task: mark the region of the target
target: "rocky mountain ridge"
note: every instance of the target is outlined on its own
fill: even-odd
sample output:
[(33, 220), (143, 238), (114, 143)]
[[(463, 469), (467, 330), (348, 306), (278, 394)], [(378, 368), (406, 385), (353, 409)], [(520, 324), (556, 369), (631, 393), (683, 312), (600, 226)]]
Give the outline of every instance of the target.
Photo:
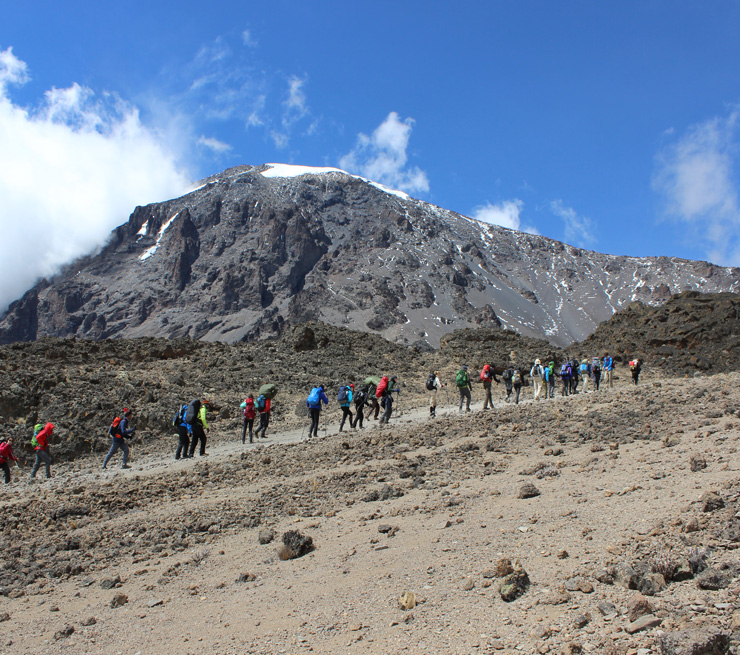
[(740, 269), (668, 257), (644, 258), (613, 256), (582, 250), (553, 240), (482, 223), (336, 170), (267, 165), (235, 167), (206, 180), (203, 186), (180, 198), (136, 208), (126, 223), (115, 229), (108, 244), (100, 252), (75, 262), (53, 279), (43, 280), (12, 305), (0, 320), (0, 343), (56, 336), (92, 339), (151, 336), (233, 342), (279, 335), (287, 324), (313, 320), (378, 333), (394, 341), (435, 347), (444, 334), (465, 327), (505, 328), (561, 346), (585, 338), (603, 321), (636, 299), (653, 306), (684, 290), (715, 292), (740, 290)]

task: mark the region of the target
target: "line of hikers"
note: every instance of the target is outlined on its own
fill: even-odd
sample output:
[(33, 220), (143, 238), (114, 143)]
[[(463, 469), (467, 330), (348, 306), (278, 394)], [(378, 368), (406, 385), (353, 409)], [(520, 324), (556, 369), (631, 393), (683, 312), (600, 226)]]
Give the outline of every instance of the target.
[[(614, 360), (607, 352), (603, 358), (566, 359), (557, 370), (553, 360), (544, 365), (538, 357), (529, 370), (528, 378), (532, 380), (534, 400), (555, 397), (556, 380), (560, 380), (562, 397), (577, 393), (579, 382), (583, 382), (582, 393), (587, 393), (591, 385), (598, 392), (602, 383), (609, 388), (613, 387)], [(513, 365), (503, 369), (498, 380), (493, 364), (484, 364), (478, 379), (484, 386), (484, 397), (483, 410), (493, 408), (492, 389), (492, 382), (504, 382), (506, 393), (505, 402), (509, 403), (514, 393), (514, 402), (518, 405), (522, 386), (526, 384), (526, 369)], [(454, 378), (459, 395), (459, 412), (470, 411), (472, 382), (467, 365), (463, 365)], [(438, 370), (428, 376), (426, 387), (431, 393), (429, 404), (431, 418), (436, 415), (437, 393), (445, 385), (440, 382)], [(637, 386), (642, 368), (642, 361), (636, 358), (628, 361), (633, 384)]]

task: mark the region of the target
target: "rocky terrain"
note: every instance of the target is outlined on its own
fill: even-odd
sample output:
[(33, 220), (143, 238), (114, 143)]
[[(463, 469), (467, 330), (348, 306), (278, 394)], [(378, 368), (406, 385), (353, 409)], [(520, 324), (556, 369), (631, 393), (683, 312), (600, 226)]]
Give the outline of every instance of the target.
[(548, 239), (482, 223), (333, 169), (311, 169), (270, 164), (232, 168), (205, 181), (202, 187), (183, 197), (134, 209), (128, 221), (116, 229), (104, 249), (72, 264), (53, 279), (40, 281), (0, 317), (0, 344), (51, 336), (95, 339), (147, 336), (233, 342), (281, 335), (287, 325), (311, 320), (378, 334), (403, 344), (437, 347), (441, 338), (457, 328), (504, 328), (563, 347), (590, 335), (597, 325), (634, 301), (657, 306), (679, 291), (734, 292), (740, 290), (740, 269), (665, 257), (632, 258), (587, 251)]
[(658, 382), (649, 378), (635, 388), (619, 375), (615, 390), (505, 406), (497, 395), (496, 410), (461, 416), (446, 403), (437, 421), (409, 408), (389, 425), (337, 434), (332, 425), (318, 439), (304, 441), (299, 430), (274, 431), (265, 443), (244, 447), (214, 422), (209, 458), (174, 462), (174, 439), (147, 453), (134, 446), (133, 470), (100, 472), (100, 456), (82, 456), (53, 468), (54, 478), (28, 485), (21, 475), (2, 491), (0, 534), (0, 636), (4, 653), (297, 653), (376, 652), (685, 654), (738, 652), (740, 572), (736, 553), (740, 538), (740, 455), (740, 375), (734, 373)]
[[(23, 466), (0, 496), (0, 651), (18, 653), (431, 653), (602, 653), (617, 655), (738, 653), (740, 572), (736, 550), (740, 541), (740, 371), (706, 374), (703, 360), (737, 368), (735, 297), (704, 298), (687, 293), (654, 310), (633, 305), (600, 329), (583, 349), (633, 350), (647, 361), (639, 387), (632, 386), (624, 363), (618, 364), (614, 389), (536, 402), (526, 386), (520, 405), (504, 404), (502, 387), (494, 387), (495, 411), (481, 412), (482, 390), (475, 384), (473, 414), (458, 415), (454, 393), (442, 393), (437, 419), (429, 421), (423, 380), (433, 367), (450, 383), (461, 362), (476, 371), (486, 360), (501, 365), (564, 354), (548, 344), (500, 329), (461, 330), (444, 339), (438, 351), (411, 348), (370, 335), (310, 322), (290, 328), (279, 339), (233, 344), (143, 338), (99, 341), (51, 338), (0, 347), (0, 431), (16, 437)], [(305, 394), (319, 380), (331, 390), (344, 382), (393, 371), (403, 384), (391, 425), (339, 432), (336, 401), (324, 415), (318, 439), (306, 440)], [(178, 402), (198, 396), (212, 400), (208, 457), (176, 462), (170, 418)], [(280, 386), (268, 439), (242, 446), (238, 403), (268, 379)], [(132, 446), (132, 470), (100, 470), (108, 423), (124, 404), (133, 408), (137, 433)], [(59, 429), (51, 448), (53, 478), (28, 484), (30, 425), (50, 419)], [(672, 355), (658, 352), (665, 324), (681, 324)]]

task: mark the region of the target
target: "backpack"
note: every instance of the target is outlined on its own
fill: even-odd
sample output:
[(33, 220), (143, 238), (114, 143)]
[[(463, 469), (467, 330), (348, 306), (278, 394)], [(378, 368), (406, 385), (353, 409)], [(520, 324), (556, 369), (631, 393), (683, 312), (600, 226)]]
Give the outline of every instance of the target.
[(31, 445), (35, 448), (39, 446), (39, 444), (36, 438), (36, 435), (43, 429), (44, 425), (40, 423), (34, 426), (34, 429), (31, 441)]
[(592, 374), (596, 375), (600, 374), (600, 363), (598, 359), (594, 359), (591, 366)]
[(201, 401), (196, 399), (189, 404), (185, 413), (184, 418), (184, 422), (192, 426), (198, 419), (201, 407)]
[(579, 369), (581, 374), (583, 375), (587, 375), (588, 373), (588, 369), (589, 367), (587, 363), (581, 363)]
[(457, 372), (456, 377), (456, 385), (459, 389), (468, 386), (469, 381), (468, 374), (466, 370), (461, 369)]
[(255, 408), (254, 399), (249, 398), (244, 401), (243, 406), (243, 413), (244, 417), (248, 417), (248, 414), (253, 414)]
[(356, 406), (360, 407), (364, 405), (367, 398), (367, 392), (363, 390), (359, 390), (355, 393), (353, 398)]
[(512, 377), (512, 383), (515, 384), (521, 384), (521, 374), (519, 370), (515, 370)]
[(178, 427), (183, 423), (185, 413), (187, 410), (188, 405), (182, 405), (177, 411), (174, 417), (173, 422), (173, 427)]
[(507, 368), (502, 372), (501, 376), (503, 380), (510, 380), (512, 376), (512, 372), (511, 369)]
[[(108, 433), (111, 437), (120, 436), (120, 424), (122, 419), (119, 417), (115, 417), (112, 423), (109, 428)], [(32, 445), (38, 446), (38, 442), (36, 440), (36, 434), (32, 439)]]
[(388, 386), (389, 381), (387, 376), (384, 376), (377, 385), (375, 394), (377, 399), (383, 396)]
[(480, 374), (480, 380), (482, 381), (486, 381), (491, 379), (491, 368), (489, 364), (485, 364)]
[(435, 386), (436, 376), (434, 373), (430, 373), (430, 374), (427, 380), (426, 385), (427, 390), (432, 391), (436, 388)]
[(633, 360), (629, 361), (629, 366), (630, 370), (634, 371), (637, 367), (638, 363), (637, 360)]
[(569, 364), (567, 363), (566, 363), (561, 366), (560, 374), (561, 378), (566, 378), (566, 379), (571, 377), (571, 369)]
[(255, 406), (257, 410), (261, 412), (265, 410), (266, 404), (266, 396), (264, 395), (259, 395), (256, 400), (255, 402)]
[(349, 388), (346, 386), (341, 386), (338, 393), (337, 397), (337, 401), (341, 404), (349, 402)]
[(321, 389), (318, 387), (314, 387), (310, 392), (307, 398), (307, 403), (310, 405), (315, 405), (320, 403), (320, 399)]

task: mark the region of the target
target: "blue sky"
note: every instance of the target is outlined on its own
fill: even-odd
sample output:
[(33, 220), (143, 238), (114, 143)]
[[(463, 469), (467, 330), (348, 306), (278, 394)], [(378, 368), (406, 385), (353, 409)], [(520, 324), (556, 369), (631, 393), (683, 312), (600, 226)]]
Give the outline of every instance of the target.
[(199, 179), (233, 165), (279, 162), (344, 168), (451, 210), (604, 252), (637, 256), (668, 255), (740, 266), (740, 205), (738, 198), (740, 83), (740, 4), (736, 2), (455, 2), (240, 1), (95, 3), (30, 1), (4, 4), (0, 12), (0, 220), (8, 255), (0, 268), (4, 282), (0, 300), (2, 306), (65, 261), (93, 249), (138, 205), (178, 195)]

